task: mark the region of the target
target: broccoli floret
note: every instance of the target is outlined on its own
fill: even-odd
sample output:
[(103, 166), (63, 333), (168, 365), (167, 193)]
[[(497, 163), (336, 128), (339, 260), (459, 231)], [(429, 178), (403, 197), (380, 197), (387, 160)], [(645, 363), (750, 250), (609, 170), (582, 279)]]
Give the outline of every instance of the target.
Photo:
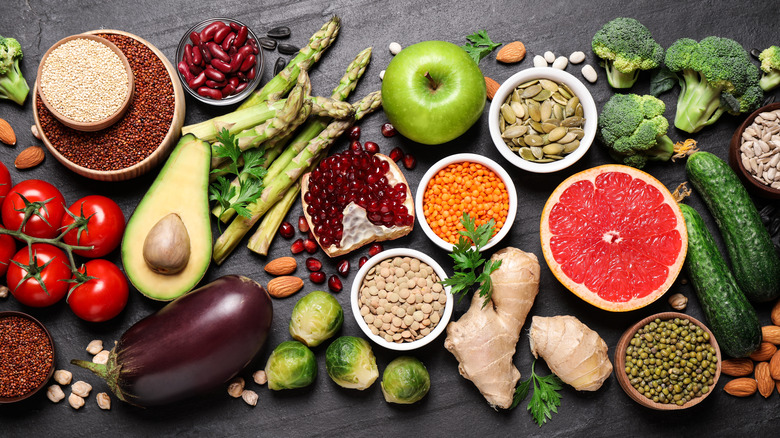
[(760, 87), (758, 69), (750, 60), (748, 54), (740, 44), (732, 39), (710, 36), (698, 42), (685, 38), (676, 41), (666, 52), (665, 63), (668, 69), (677, 74), (681, 88), (675, 118), (675, 126), (683, 131), (694, 133), (717, 121), (725, 111), (735, 115), (755, 110), (763, 100), (763, 91)]
[(620, 17), (606, 23), (594, 36), (592, 40), (592, 48), (595, 54), (602, 59), (602, 63), (606, 70), (608, 81), (613, 88), (623, 89), (632, 87), (636, 81), (641, 70), (648, 70), (658, 67), (663, 59), (664, 53), (663, 49), (653, 38), (648, 28), (635, 19)]
[(769, 91), (780, 85), (780, 47), (776, 46), (771, 46), (760, 53), (759, 58), (761, 62), (761, 69), (763, 72), (759, 82), (760, 87), (765, 91)]
[(23, 56), (21, 45), (15, 38), (5, 38), (0, 35), (0, 99), (9, 99), (21, 105), (23, 104), (29, 91), (29, 88), (19, 69), (19, 62)]
[(666, 134), (669, 124), (663, 114), (665, 110), (665, 105), (661, 100), (649, 95), (642, 96), (634, 94), (614, 94), (604, 106), (598, 119), (599, 133), (602, 140), (607, 147), (612, 158), (624, 164), (642, 169), (648, 160), (668, 161), (675, 152), (674, 143)]

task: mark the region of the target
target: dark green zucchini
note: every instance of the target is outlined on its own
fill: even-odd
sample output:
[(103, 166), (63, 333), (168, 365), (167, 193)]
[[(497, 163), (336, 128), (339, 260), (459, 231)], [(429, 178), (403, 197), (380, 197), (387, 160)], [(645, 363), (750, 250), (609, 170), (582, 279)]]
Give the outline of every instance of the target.
[(688, 158), (686, 166), (688, 177), (707, 205), (719, 228), (728, 252), (735, 279), (746, 297), (752, 302), (768, 302), (780, 297), (780, 261), (768, 232), (763, 225), (758, 212), (748, 194), (736, 175), (725, 162), (711, 153), (697, 152)]
[(713, 238), (698, 212), (688, 205), (679, 204), (686, 223), (688, 238), (688, 248), (686, 258), (686, 264), (692, 284), (704, 311), (708, 325), (715, 336), (722, 351), (731, 357), (745, 357), (757, 349), (762, 341), (762, 333), (756, 312), (737, 284), (725, 261), (718, 250)]

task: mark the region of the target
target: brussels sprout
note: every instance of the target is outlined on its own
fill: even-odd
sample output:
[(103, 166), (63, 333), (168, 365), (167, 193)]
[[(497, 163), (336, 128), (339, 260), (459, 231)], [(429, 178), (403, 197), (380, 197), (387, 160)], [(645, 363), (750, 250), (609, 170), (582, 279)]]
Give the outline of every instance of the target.
[(317, 366), (315, 357), (313, 353), (308, 347), (301, 343), (296, 341), (286, 341), (278, 345), (271, 354), (265, 367), (267, 378), (268, 387), (273, 390), (292, 389), (305, 387), (311, 384), (315, 380), (317, 373)]
[(293, 308), (289, 329), (292, 337), (310, 347), (314, 347), (331, 337), (341, 328), (343, 321), (343, 309), (336, 299), (331, 295), (323, 291), (314, 291), (301, 298)]
[(345, 388), (364, 390), (372, 385), (378, 376), (378, 370), (373, 352), (369, 343), (365, 339), (349, 336), (342, 336), (333, 341), (326, 350), (326, 369), (328, 374), (334, 382)]
[(415, 403), (424, 397), (428, 392), (430, 388), (430, 379), (428, 371), (422, 362), (415, 358), (407, 356), (401, 356), (389, 363), (383, 374), (381, 385), (382, 391), (386, 401), (390, 403), (407, 404)]

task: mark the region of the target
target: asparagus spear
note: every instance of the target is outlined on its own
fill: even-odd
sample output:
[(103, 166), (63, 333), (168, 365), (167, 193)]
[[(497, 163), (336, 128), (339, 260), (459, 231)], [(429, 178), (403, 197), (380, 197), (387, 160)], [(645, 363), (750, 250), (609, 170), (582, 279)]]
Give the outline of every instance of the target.
[(299, 179), (287, 191), (282, 199), (273, 205), (264, 217), (258, 228), (259, 232), (252, 236), (248, 245), (251, 250), (261, 255), (267, 255), (271, 242), (288, 211), (293, 204), (301, 190), (301, 184)]
[(251, 214), (250, 218), (237, 216), (215, 243), (213, 254), (213, 258), (217, 264), (221, 264), (235, 248), (243, 237), (252, 227), (284, 194), (304, 172), (329, 146), (341, 134), (354, 124), (358, 117), (362, 117), (372, 112), (381, 105), (381, 92), (377, 91), (368, 95), (356, 104), (356, 115), (355, 120), (340, 120), (331, 122), (321, 134), (315, 138), (273, 178), (266, 177), (269, 184), (265, 186), (259, 199), (247, 207)]
[(303, 47), (281, 72), (273, 78), (260, 90), (255, 92), (239, 106), (239, 110), (250, 107), (269, 100), (277, 100), (290, 90), (300, 71), (308, 70), (313, 64), (319, 60), (322, 54), (334, 41), (340, 30), (340, 17), (334, 16), (318, 31), (311, 37), (307, 46)]
[(182, 128), (182, 135), (188, 134), (192, 134), (204, 141), (211, 141), (215, 140), (219, 132), (224, 128), (228, 129), (231, 134), (236, 134), (253, 127), (276, 116), (279, 111), (284, 107), (286, 101), (279, 101), (275, 102), (263, 102), (257, 105), (240, 110), (235, 111), (203, 122), (186, 126)]

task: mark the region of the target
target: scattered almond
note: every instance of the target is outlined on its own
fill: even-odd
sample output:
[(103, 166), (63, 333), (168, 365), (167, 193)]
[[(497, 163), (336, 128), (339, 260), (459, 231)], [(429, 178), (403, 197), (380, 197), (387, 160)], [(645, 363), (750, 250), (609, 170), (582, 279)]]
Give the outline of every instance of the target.
[(746, 377), (735, 379), (727, 383), (724, 387), (724, 391), (729, 394), (733, 396), (740, 397), (746, 397), (751, 395), (755, 393), (757, 389), (757, 383), (755, 379)]
[(525, 57), (526, 53), (526, 49), (523, 43), (519, 41), (515, 41), (507, 44), (498, 51), (496, 56), (496, 60), (503, 63), (514, 63), (519, 62)]
[(741, 358), (739, 359), (731, 359), (723, 360), (721, 366), (721, 372), (726, 375), (736, 377), (742, 377), (750, 375), (753, 371), (754, 367), (752, 359), (746, 358)]
[(780, 327), (772, 325), (762, 327), (762, 334), (764, 342), (768, 342), (775, 345), (775, 346), (780, 345)]
[(14, 162), (14, 166), (18, 169), (22, 170), (31, 168), (37, 166), (44, 160), (45, 156), (43, 148), (39, 146), (31, 146), (19, 152)]
[(487, 96), (488, 100), (492, 100), (495, 94), (501, 85), (496, 81), (486, 76), (484, 78), (486, 84)]
[(295, 271), (297, 267), (297, 263), (295, 258), (291, 257), (279, 257), (267, 263), (264, 269), (267, 273), (271, 275), (276, 276), (288, 275)]
[(778, 350), (772, 357), (769, 363), (769, 369), (771, 377), (776, 381), (780, 381), (780, 350)]
[(778, 300), (775, 304), (771, 311), (770, 316), (772, 323), (776, 326), (780, 326), (780, 300)]
[(279, 298), (287, 297), (297, 292), (302, 288), (304, 283), (302, 279), (294, 276), (280, 276), (269, 281), (267, 286), (268, 292), (272, 297)]
[(0, 142), (13, 146), (16, 144), (16, 136), (10, 124), (5, 120), (0, 117)]
[(769, 342), (762, 342), (758, 350), (751, 354), (749, 357), (755, 361), (758, 362), (768, 361), (774, 355), (777, 350), (776, 346)]
[(758, 392), (765, 398), (768, 398), (774, 390), (775, 385), (769, 370), (770, 366), (768, 362), (761, 362), (757, 364), (756, 363), (754, 376), (756, 380)]

